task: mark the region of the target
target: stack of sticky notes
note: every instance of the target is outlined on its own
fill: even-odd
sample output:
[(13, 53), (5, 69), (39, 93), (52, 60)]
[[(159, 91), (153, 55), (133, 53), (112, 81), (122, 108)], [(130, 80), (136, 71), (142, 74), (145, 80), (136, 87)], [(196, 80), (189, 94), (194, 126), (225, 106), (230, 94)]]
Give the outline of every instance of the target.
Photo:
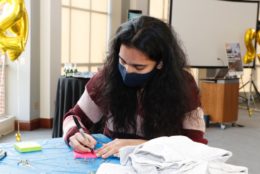
[(74, 151), (74, 159), (78, 159), (82, 158), (83, 159), (87, 159), (98, 158), (95, 153), (89, 152), (81, 153)]
[(41, 145), (35, 142), (31, 142), (27, 141), (29, 142), (19, 142), (14, 144), (15, 149), (20, 152), (29, 152), (38, 151), (42, 150), (42, 149)]

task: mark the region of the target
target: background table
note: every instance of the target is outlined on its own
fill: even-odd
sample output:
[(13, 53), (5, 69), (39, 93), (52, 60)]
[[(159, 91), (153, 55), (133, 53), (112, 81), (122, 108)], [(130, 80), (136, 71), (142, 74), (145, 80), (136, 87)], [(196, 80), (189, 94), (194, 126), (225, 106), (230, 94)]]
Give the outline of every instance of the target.
[[(94, 159), (74, 159), (73, 152), (64, 142), (62, 138), (54, 138), (37, 142), (42, 145), (42, 151), (35, 152), (21, 153), (15, 150), (12, 143), (0, 144), (0, 148), (4, 149), (7, 153), (7, 157), (0, 161), (0, 173), (3, 174), (62, 174), (72, 173), (83, 174), (90, 174), (95, 173), (99, 166), (103, 163), (112, 163), (119, 164), (119, 158), (115, 157), (111, 157), (107, 159), (98, 158)], [(99, 142), (106, 143), (112, 140), (101, 134), (93, 134), (93, 137)], [(18, 162), (21, 160), (28, 160), (28, 165), (24, 165)]]
[(200, 84), (201, 94), (201, 98), (202, 106), (206, 115), (210, 115), (210, 121), (217, 123), (222, 123), (229, 122), (233, 123), (237, 121), (238, 115), (238, 107), (239, 85), (239, 79), (222, 79), (224, 80), (208, 81), (201, 81)]
[(52, 137), (54, 138), (58, 137), (62, 137), (62, 127), (63, 117), (65, 113), (75, 105), (84, 91), (86, 83), (87, 83), (90, 78), (85, 78), (65, 77), (60, 77), (58, 81), (56, 96), (55, 114), (53, 120), (53, 128)]

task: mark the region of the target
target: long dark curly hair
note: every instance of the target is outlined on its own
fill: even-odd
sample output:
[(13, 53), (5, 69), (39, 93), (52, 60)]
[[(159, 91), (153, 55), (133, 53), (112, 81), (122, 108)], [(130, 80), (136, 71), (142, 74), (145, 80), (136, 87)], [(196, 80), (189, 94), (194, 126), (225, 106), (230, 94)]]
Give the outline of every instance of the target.
[[(102, 104), (103, 109), (110, 113), (114, 123), (114, 131), (122, 133), (130, 129), (136, 130), (136, 114), (140, 114), (143, 120), (142, 129), (144, 134), (144, 138), (149, 139), (161, 136), (166, 136), (180, 134), (182, 127), (184, 116), (187, 111), (188, 92), (185, 78), (186, 56), (181, 48), (174, 32), (169, 25), (158, 19), (147, 16), (142, 16), (124, 23), (120, 26), (111, 42), (108, 55), (104, 65), (103, 74), (103, 79), (96, 91), (99, 93), (99, 99)], [(147, 83), (141, 88), (130, 88), (124, 85), (118, 69), (120, 47), (122, 44), (139, 50), (158, 63), (162, 61), (163, 65)]]

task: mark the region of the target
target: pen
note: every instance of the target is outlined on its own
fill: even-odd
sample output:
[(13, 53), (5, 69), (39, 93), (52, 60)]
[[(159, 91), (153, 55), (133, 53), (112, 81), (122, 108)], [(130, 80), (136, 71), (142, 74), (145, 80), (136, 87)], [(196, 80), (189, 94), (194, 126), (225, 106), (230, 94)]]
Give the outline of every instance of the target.
[[(73, 115), (73, 119), (80, 133), (84, 138), (88, 140), (89, 139), (85, 136), (84, 131), (81, 126), (77, 118)], [(93, 153), (94, 155), (94, 149), (89, 147), (87, 148), (90, 148), (92, 154)]]

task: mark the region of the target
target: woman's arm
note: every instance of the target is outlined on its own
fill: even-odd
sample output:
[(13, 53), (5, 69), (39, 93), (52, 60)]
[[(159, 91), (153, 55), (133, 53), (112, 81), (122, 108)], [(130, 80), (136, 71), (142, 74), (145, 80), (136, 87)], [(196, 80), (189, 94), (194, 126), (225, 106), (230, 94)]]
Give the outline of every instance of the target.
[(184, 119), (182, 127), (183, 127), (182, 134), (188, 137), (194, 141), (206, 144), (209, 142), (204, 137), (205, 130), (204, 113), (201, 107), (200, 94), (199, 88), (198, 87), (193, 77), (189, 72), (185, 71), (185, 74), (189, 89), (188, 88), (189, 95), (188, 104), (187, 102), (188, 109)]
[(205, 144), (209, 143), (208, 142), (207, 139), (204, 138), (205, 129), (204, 114), (204, 113), (201, 107), (199, 107), (194, 110), (186, 114), (183, 124), (183, 135), (184, 135), (188, 137), (194, 141), (199, 142)]
[(89, 128), (90, 128), (102, 118), (102, 113), (98, 106), (93, 102), (89, 95), (87, 90), (86, 89), (77, 103), (70, 111), (65, 114), (63, 124), (63, 137), (65, 141), (65, 142), (69, 143), (69, 140), (70, 136), (74, 135), (78, 130), (75, 123), (73, 119), (73, 115), (76, 116), (79, 121), (85, 132), (89, 133)]
[[(92, 147), (94, 146), (96, 142), (89, 133), (89, 129), (95, 124), (101, 120), (103, 114), (102, 113), (99, 106), (97, 105), (93, 99), (94, 98), (93, 93), (94, 87), (98, 79), (99, 75), (97, 73), (87, 84), (84, 92), (75, 106), (69, 111), (64, 115), (63, 126), (63, 137), (66, 143), (73, 147), (76, 151), (87, 151), (90, 149), (85, 147)], [(73, 119), (73, 116), (77, 117), (78, 120), (81, 125), (81, 126), (86, 134), (84, 135), (88, 138), (85, 138), (80, 134), (78, 134), (78, 129)]]

